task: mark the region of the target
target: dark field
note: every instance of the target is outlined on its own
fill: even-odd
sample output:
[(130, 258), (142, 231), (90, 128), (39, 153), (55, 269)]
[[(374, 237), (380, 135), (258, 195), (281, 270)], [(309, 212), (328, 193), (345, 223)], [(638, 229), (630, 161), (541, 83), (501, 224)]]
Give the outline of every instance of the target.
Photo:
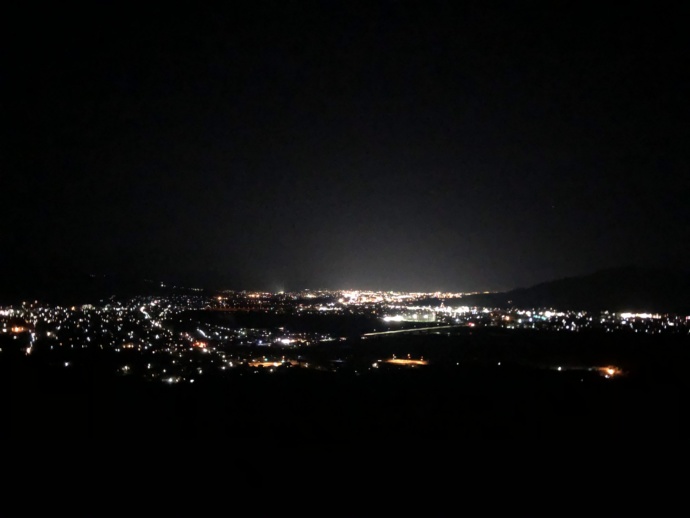
[[(517, 332), (486, 329), (468, 332), (387, 336), (325, 343), (301, 349), (300, 353), (322, 366), (337, 365), (336, 358), (348, 365), (338, 372), (297, 368), (273, 372), (242, 370), (228, 374), (210, 374), (199, 378), (196, 384), (167, 385), (113, 375), (115, 356), (100, 351), (83, 353), (76, 369), (59, 369), (32, 357), (19, 357), (3, 362), (5, 391), (9, 396), (10, 432), (22, 435), (42, 432), (48, 426), (54, 434), (103, 437), (134, 433), (181, 433), (188, 437), (273, 438), (329, 437), (341, 441), (358, 441), (364, 428), (368, 437), (431, 439), (539, 437), (641, 437), (645, 436), (681, 437), (687, 404), (685, 370), (688, 363), (687, 338), (682, 336), (644, 337), (596, 333)], [(393, 356), (428, 359), (428, 366), (400, 367), (379, 363), (379, 368), (372, 368), (372, 362)], [(613, 365), (622, 370), (622, 375), (607, 379), (587, 367)]]
[[(2, 431), (10, 457), (24, 459), (8, 465), (23, 476), (12, 478), (5, 502), (6, 515), (67, 516), (647, 516), (674, 515), (683, 503), (682, 479), (676, 476), (687, 431), (687, 338), (509, 332), (485, 330), (457, 335), (409, 335), (323, 344), (309, 349), (314, 358), (346, 357), (354, 368), (337, 372), (295, 368), (272, 373), (247, 371), (201, 378), (195, 384), (168, 385), (112, 375), (114, 359), (97, 353), (73, 370), (57, 369), (21, 355), (2, 363), (7, 422)], [(428, 366), (364, 370), (372, 359), (392, 354), (428, 357)], [(559, 365), (616, 364), (625, 374), (609, 379), (584, 368), (555, 370)], [(34, 451), (44, 452), (39, 460), (31, 460)], [(44, 498), (30, 497), (39, 489)]]

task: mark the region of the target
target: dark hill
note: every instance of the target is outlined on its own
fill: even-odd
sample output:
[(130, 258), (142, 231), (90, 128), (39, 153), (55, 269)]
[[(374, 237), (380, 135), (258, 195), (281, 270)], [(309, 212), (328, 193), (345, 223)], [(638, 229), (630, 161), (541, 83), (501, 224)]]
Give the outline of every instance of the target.
[(466, 304), (481, 306), (500, 307), (549, 307), (563, 310), (616, 311), (646, 311), (690, 314), (690, 272), (653, 268), (645, 268), (632, 266), (602, 270), (589, 275), (561, 279), (543, 283), (527, 288), (520, 288), (501, 293), (474, 295), (463, 298)]
[(28, 274), (17, 272), (0, 278), (0, 305), (8, 305), (19, 304), (24, 301), (32, 301), (37, 300), (42, 303), (64, 305), (98, 304), (112, 297), (127, 298), (139, 295), (152, 296), (188, 292), (188, 288), (178, 287), (169, 282), (111, 274), (88, 274), (74, 271), (54, 270), (41, 270)]

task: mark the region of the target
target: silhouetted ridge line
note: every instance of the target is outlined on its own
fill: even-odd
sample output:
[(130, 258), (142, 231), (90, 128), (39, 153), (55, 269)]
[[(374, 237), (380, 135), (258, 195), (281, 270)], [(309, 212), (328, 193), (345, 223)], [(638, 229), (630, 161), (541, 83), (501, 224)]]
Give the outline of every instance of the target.
[(646, 311), (680, 313), (690, 313), (690, 272), (668, 269), (628, 266), (601, 270), (588, 275), (569, 277), (542, 283), (526, 288), (520, 288), (500, 293), (474, 295), (464, 298), (465, 302), (470, 305), (500, 307), (551, 307), (557, 309), (600, 311)]

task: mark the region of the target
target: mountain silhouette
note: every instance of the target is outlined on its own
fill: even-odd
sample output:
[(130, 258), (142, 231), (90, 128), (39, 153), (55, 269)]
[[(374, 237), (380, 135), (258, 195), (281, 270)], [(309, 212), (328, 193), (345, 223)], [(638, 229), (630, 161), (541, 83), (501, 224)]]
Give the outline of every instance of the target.
[(563, 310), (613, 311), (618, 312), (626, 311), (639, 312), (647, 311), (656, 312), (690, 314), (690, 272), (668, 269), (631, 266), (600, 270), (588, 275), (570, 277), (541, 283), (531, 287), (515, 289), (505, 292), (467, 296), (462, 299), (469, 305), (496, 307), (513, 307), (531, 308), (546, 307)]
[(140, 295), (147, 296), (158, 296), (174, 294), (188, 291), (188, 288), (177, 286), (172, 282), (115, 274), (90, 274), (68, 270), (52, 270), (47, 272), (38, 272), (31, 274), (17, 274), (0, 279), (0, 305), (19, 304), (24, 301), (38, 301), (42, 303), (62, 305), (101, 304), (113, 297), (126, 298)]
[[(467, 305), (492, 307), (549, 308), (564, 310), (655, 312), (690, 314), (690, 272), (677, 270), (631, 266), (601, 270), (588, 275), (569, 277), (541, 283), (530, 287), (514, 289), (506, 292), (479, 294), (463, 297), (462, 302)], [(37, 299), (51, 304), (70, 304), (99, 303), (111, 297), (130, 297), (136, 295), (161, 295), (185, 292), (187, 289), (169, 282), (110, 274), (98, 275), (61, 271), (42, 276), (34, 275), (6, 277), (4, 283), (0, 281), (0, 304), (15, 304), (25, 300)]]

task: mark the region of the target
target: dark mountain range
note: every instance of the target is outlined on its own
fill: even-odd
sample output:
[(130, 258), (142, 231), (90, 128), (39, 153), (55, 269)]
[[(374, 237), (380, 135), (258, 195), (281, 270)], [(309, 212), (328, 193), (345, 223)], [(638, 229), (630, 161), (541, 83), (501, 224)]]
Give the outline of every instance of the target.
[(665, 269), (630, 266), (598, 271), (589, 275), (572, 277), (542, 283), (526, 288), (520, 288), (505, 292), (467, 296), (462, 299), (470, 305), (497, 307), (516, 307), (527, 308), (548, 307), (563, 310), (616, 311), (685, 313), (690, 314), (690, 272)]
[(8, 275), (0, 279), (0, 305), (13, 305), (36, 300), (42, 303), (60, 305), (98, 304), (111, 298), (127, 298), (139, 295), (166, 295), (177, 293), (192, 292), (190, 288), (177, 285), (171, 281), (165, 281), (112, 274), (88, 274), (71, 271), (51, 271), (50, 273), (20, 274)]
[[(662, 312), (690, 314), (690, 272), (675, 270), (629, 266), (598, 271), (589, 275), (572, 277), (541, 283), (531, 287), (519, 288), (505, 292), (470, 295), (455, 302), (469, 305), (505, 308), (509, 307), (532, 308), (545, 307), (563, 310)], [(0, 280), (0, 305), (19, 304), (23, 301), (39, 300), (44, 303), (70, 305), (91, 303), (97, 304), (112, 297), (124, 298), (139, 295), (162, 295), (187, 292), (192, 293), (194, 288), (180, 285), (173, 280), (135, 278), (113, 274), (87, 274), (65, 271), (48, 275), (7, 276)]]

